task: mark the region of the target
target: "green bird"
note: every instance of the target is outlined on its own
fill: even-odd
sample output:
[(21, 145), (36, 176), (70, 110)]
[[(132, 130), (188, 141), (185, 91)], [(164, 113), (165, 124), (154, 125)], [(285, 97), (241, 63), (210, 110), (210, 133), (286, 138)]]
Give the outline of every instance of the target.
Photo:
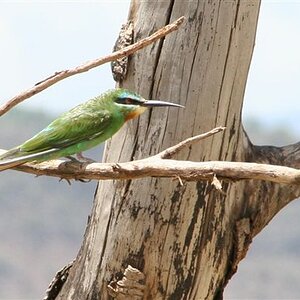
[(178, 107), (184, 107), (180, 105), (164, 101), (154, 100), (146, 100), (138, 94), (120, 88), (118, 89), (110, 90), (103, 94), (73, 108), (56, 119), (44, 129), (22, 144), (7, 151), (0, 156), (0, 171), (14, 167), (32, 161), (40, 162), (65, 157), (76, 160), (71, 156), (75, 154), (78, 158), (83, 159), (82, 152), (98, 145), (113, 136), (127, 121), (136, 117), (142, 113), (149, 107), (169, 106)]

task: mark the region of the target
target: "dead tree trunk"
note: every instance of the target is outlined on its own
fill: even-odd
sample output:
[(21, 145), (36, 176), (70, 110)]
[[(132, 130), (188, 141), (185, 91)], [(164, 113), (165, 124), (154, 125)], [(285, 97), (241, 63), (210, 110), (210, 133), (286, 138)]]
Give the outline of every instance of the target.
[[(210, 183), (181, 183), (178, 178), (170, 179), (151, 178), (137, 180), (100, 182), (96, 193), (94, 205), (88, 224), (83, 244), (67, 280), (57, 298), (62, 299), (110, 299), (111, 295), (119, 299), (220, 299), (228, 281), (236, 271), (238, 263), (246, 254), (253, 237), (260, 232), (279, 210), (300, 194), (300, 187), (249, 181), (233, 183), (223, 182), (223, 193), (216, 191)], [(179, 31), (130, 57), (128, 76), (122, 85), (138, 92), (146, 98), (170, 100), (186, 105), (185, 110), (157, 109), (146, 113), (136, 121), (130, 123), (107, 144), (104, 161), (117, 162), (143, 158), (152, 155), (186, 138), (219, 126), (227, 126), (226, 132), (203, 141), (180, 153), (177, 158), (194, 161), (217, 160), (262, 162), (299, 167), (299, 144), (281, 148), (253, 146), (244, 132), (241, 122), (241, 112), (246, 81), (254, 45), (259, 6), (259, 0), (241, 1), (184, 1), (180, 0), (160, 1), (139, 1), (133, 0), (129, 17), (134, 23), (135, 40), (140, 39), (182, 15), (186, 16), (186, 22)], [(129, 264), (142, 273), (128, 270), (122, 284), (123, 273)]]

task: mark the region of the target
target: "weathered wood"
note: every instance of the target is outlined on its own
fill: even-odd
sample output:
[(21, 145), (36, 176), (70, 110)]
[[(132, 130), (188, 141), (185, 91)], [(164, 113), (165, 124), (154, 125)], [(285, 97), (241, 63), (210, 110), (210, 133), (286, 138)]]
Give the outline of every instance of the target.
[[(152, 178), (125, 182), (107, 181), (99, 183), (92, 212), (80, 252), (58, 299), (109, 299), (108, 286), (120, 281), (129, 264), (143, 273), (145, 286), (143, 299), (214, 299), (221, 298), (224, 287), (237, 268), (239, 261), (245, 256), (252, 239), (284, 205), (300, 194), (299, 186), (283, 186), (278, 184), (245, 182), (231, 184), (222, 182), (225, 194), (215, 190), (211, 185), (203, 182), (191, 183)], [(122, 162), (153, 155), (184, 139), (217, 126), (227, 126), (225, 135), (216, 135), (211, 138), (180, 152), (176, 158), (183, 160), (201, 161), (216, 160), (241, 161), (260, 161), (269, 162), (263, 150), (252, 146), (244, 132), (241, 123), (241, 113), (244, 91), (254, 43), (260, 1), (186, 1), (176, 0), (171, 1), (133, 1), (130, 16), (134, 23), (135, 39), (142, 37), (181, 15), (186, 16), (187, 21), (184, 28), (157, 44), (136, 54), (130, 61), (127, 78), (123, 82), (124, 86), (136, 90), (145, 97), (173, 100), (186, 106), (186, 110), (158, 109), (144, 114), (141, 118), (125, 127), (106, 146), (104, 162)], [(274, 157), (278, 154), (273, 148)], [(128, 296), (121, 299), (132, 299)]]
[(236, 181), (254, 179), (286, 184), (300, 184), (300, 170), (283, 166), (264, 164), (236, 162), (211, 161), (207, 162), (197, 162), (165, 159), (161, 159), (154, 156), (145, 159), (122, 163), (88, 163), (66, 162), (58, 160), (37, 164), (32, 163), (19, 166), (14, 169), (16, 169), (39, 176), (43, 175), (52, 176), (67, 180), (109, 180), (116, 179), (123, 180), (136, 179), (150, 177), (162, 177), (187, 181), (213, 181), (215, 177), (229, 181)]

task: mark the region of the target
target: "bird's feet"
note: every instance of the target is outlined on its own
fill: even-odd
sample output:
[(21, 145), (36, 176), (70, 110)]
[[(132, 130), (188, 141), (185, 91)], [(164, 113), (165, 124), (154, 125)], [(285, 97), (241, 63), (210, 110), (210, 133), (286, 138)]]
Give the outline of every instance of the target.
[(88, 158), (82, 155), (82, 152), (80, 152), (76, 154), (77, 159), (80, 161), (90, 163), (96, 162), (96, 161), (90, 158)]
[(82, 155), (82, 152), (80, 152), (76, 154), (76, 157), (72, 156), (67, 156), (65, 157), (69, 159), (73, 162), (80, 163), (91, 163), (95, 162), (95, 160), (88, 158)]
[(64, 157), (68, 159), (72, 162), (78, 163), (82, 162), (80, 161), (76, 158), (70, 155)]

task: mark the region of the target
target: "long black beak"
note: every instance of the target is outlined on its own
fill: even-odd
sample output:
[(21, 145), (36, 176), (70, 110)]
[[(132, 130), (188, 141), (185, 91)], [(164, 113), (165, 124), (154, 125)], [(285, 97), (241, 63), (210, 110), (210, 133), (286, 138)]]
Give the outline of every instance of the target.
[(170, 106), (175, 107), (184, 108), (184, 106), (177, 104), (169, 102), (157, 100), (145, 100), (141, 105), (141, 106), (150, 107), (161, 107)]

